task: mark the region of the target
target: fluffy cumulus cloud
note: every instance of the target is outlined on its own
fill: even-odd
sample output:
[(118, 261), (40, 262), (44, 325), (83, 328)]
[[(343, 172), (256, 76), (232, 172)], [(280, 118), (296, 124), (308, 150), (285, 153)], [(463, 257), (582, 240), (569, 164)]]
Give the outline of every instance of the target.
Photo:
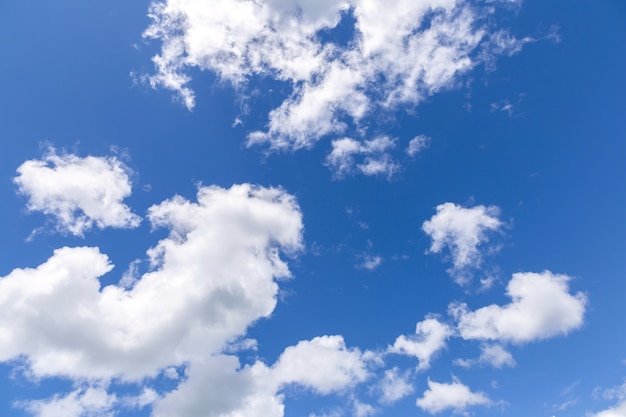
[(570, 294), (568, 284), (570, 276), (554, 274), (549, 271), (538, 273), (515, 273), (508, 284), (506, 293), (511, 299), (510, 303), (503, 306), (494, 304), (471, 311), (465, 304), (452, 304), (448, 310), (458, 321), (457, 328), (460, 336), (466, 339), (488, 340), (519, 343), (534, 341), (568, 333), (582, 325), (586, 306), (586, 296), (582, 293)]
[(469, 387), (465, 385), (459, 380), (455, 378), (452, 383), (439, 383), (428, 379), (428, 390), (424, 392), (423, 396), (416, 401), (418, 407), (431, 414), (436, 414), (451, 408), (454, 412), (464, 412), (468, 407), (479, 405), (487, 406), (493, 404), (487, 395), (481, 392), (472, 392)]
[[(245, 184), (228, 188), (200, 187), (195, 203), (178, 196), (149, 208), (148, 218), (154, 227), (166, 227), (171, 233), (147, 252), (152, 268), (130, 284), (101, 286), (100, 279), (114, 268), (107, 256), (94, 247), (61, 247), (45, 262), (35, 268), (16, 269), (0, 280), (0, 362), (18, 361), (30, 376), (37, 378), (63, 377), (74, 381), (80, 388), (47, 399), (21, 402), (15, 405), (38, 417), (111, 416), (115, 410), (151, 407), (153, 416), (253, 416), (282, 417), (284, 412), (283, 388), (295, 384), (322, 395), (341, 392), (370, 378), (369, 363), (376, 355), (347, 347), (341, 336), (320, 336), (286, 348), (275, 364), (269, 366), (259, 361), (245, 365), (231, 352), (256, 346), (254, 341), (242, 338), (250, 325), (272, 313), (276, 304), (278, 289), (277, 280), (289, 278), (291, 273), (279, 253), (296, 254), (302, 249), (302, 222), (300, 210), (294, 198), (281, 189), (256, 187)], [(134, 397), (116, 395), (110, 384), (121, 382), (144, 387), (140, 394)], [(167, 378), (175, 387), (160, 393), (149, 388), (149, 381), (158, 377)]]
[(51, 147), (42, 159), (25, 161), (17, 170), (18, 175), (14, 180), (18, 187), (19, 192), (28, 198), (28, 210), (39, 211), (54, 217), (58, 231), (81, 236), (95, 225), (99, 228), (111, 227), (120, 228), (132, 228), (138, 226), (141, 220), (122, 201), (131, 194), (131, 183), (128, 170), (123, 163), (114, 157), (98, 157), (90, 156), (82, 158), (72, 154), (59, 154)]
[(231, 339), (242, 334), (251, 323), (270, 314), (276, 303), (277, 285), (273, 278), (289, 276), (289, 271), (278, 255), (279, 250), (294, 252), (301, 248), (301, 215), (294, 199), (280, 190), (241, 185), (226, 189), (205, 186), (198, 191), (198, 203), (176, 197), (149, 209), (149, 218), (153, 225), (168, 227), (172, 233), (148, 251), (154, 269), (145, 274), (129, 289), (114, 284), (101, 288), (99, 278), (112, 269), (109, 259), (96, 248), (60, 248), (46, 262), (34, 269), (16, 269), (0, 281), (0, 360), (5, 361), (22, 356), (28, 358), (29, 369), (37, 376), (65, 375), (69, 377), (137, 379), (152, 375), (165, 366), (182, 364), (210, 352), (218, 352)]
[(429, 368), (431, 359), (434, 355), (446, 346), (446, 341), (453, 333), (453, 329), (449, 326), (439, 321), (435, 318), (428, 318), (416, 324), (415, 334), (410, 336), (400, 335), (388, 350), (391, 353), (401, 354), (416, 357), (419, 361), (418, 370), (424, 370)]
[(467, 208), (450, 202), (436, 206), (436, 215), (423, 223), (422, 230), (433, 240), (429, 249), (429, 253), (441, 253), (446, 247), (449, 251), (453, 266), (449, 271), (458, 283), (463, 284), (469, 282), (468, 270), (480, 267), (483, 256), (481, 250), (488, 242), (489, 233), (501, 230), (505, 224), (499, 219), (500, 212), (498, 208), (494, 206), (487, 207), (482, 205)]
[(306, 341), (301, 341), (297, 345), (286, 348), (272, 368), (259, 361), (241, 368), (238, 358), (234, 356), (218, 355), (193, 363), (187, 370), (187, 379), (176, 389), (155, 403), (153, 417), (167, 417), (173, 415), (183, 415), (191, 417), (205, 417), (208, 411), (215, 416), (238, 416), (253, 417), (261, 415), (269, 417), (283, 417), (284, 409), (282, 388), (294, 384), (310, 389), (319, 394), (328, 394), (342, 391), (366, 380), (369, 376), (367, 355), (362, 354), (358, 349), (349, 349), (341, 336), (322, 336)]
[(347, 349), (342, 336), (324, 336), (315, 338), (309, 341), (303, 341), (294, 346), (287, 348), (273, 368), (273, 377), (283, 384), (295, 383), (312, 389), (322, 394), (335, 392), (354, 385), (367, 379), (369, 375), (366, 365), (366, 360), (361, 352), (357, 349)]
[[(172, 90), (189, 109), (195, 106), (195, 95), (190, 85), (190, 69), (208, 70), (245, 93), (248, 82), (259, 77), (274, 79), (291, 86), (291, 92), (278, 107), (270, 111), (266, 128), (249, 133), (248, 144), (264, 144), (273, 149), (298, 149), (311, 147), (324, 136), (342, 137), (351, 126), (363, 127), (363, 117), (374, 113), (418, 104), (426, 97), (458, 84), (460, 77), (483, 62), (491, 62), (496, 55), (517, 53), (525, 41), (516, 39), (505, 30), (492, 27), (489, 19), (494, 7), (469, 0), (432, 0), (422, 1), (400, 0), (391, 7), (383, 0), (354, 0), (334, 1), (304, 0), (294, 1), (264, 0), (164, 0), (154, 2), (150, 10), (151, 24), (143, 35), (161, 42), (161, 52), (153, 58), (156, 72), (147, 78), (153, 86)], [(340, 29), (351, 36), (348, 42), (340, 42), (323, 35)], [(372, 164), (366, 171), (378, 172), (384, 168)]]

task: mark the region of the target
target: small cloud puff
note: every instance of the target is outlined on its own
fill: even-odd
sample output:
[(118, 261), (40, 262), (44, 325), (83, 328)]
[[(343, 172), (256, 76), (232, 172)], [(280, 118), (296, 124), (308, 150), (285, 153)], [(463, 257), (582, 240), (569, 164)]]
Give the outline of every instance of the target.
[(418, 135), (413, 138), (409, 143), (406, 149), (406, 153), (410, 156), (413, 157), (422, 151), (430, 146), (431, 138), (423, 135)]
[(490, 406), (492, 402), (487, 395), (481, 392), (473, 392), (457, 378), (453, 378), (453, 383), (439, 383), (428, 379), (428, 390), (424, 392), (423, 396), (416, 401), (416, 405), (423, 410), (431, 414), (436, 414), (450, 408), (455, 412), (460, 413), (464, 412), (468, 407), (477, 405)]
[(129, 176), (129, 169), (115, 157), (99, 157), (89, 156), (82, 158), (72, 154), (58, 154), (54, 148), (50, 148), (42, 159), (25, 161), (17, 170), (18, 176), (13, 179), (18, 188), (19, 193), (25, 195), (28, 199), (27, 207), (29, 211), (40, 211), (55, 218), (57, 231), (82, 236), (95, 225), (101, 229), (108, 227), (121, 228), (133, 228), (139, 225), (141, 218), (132, 212), (122, 201), (131, 194), (131, 182)]
[(446, 341), (454, 333), (452, 328), (446, 324), (442, 323), (435, 318), (431, 317), (417, 323), (416, 330), (414, 335), (406, 336), (402, 335), (397, 338), (393, 345), (388, 348), (389, 353), (399, 354), (416, 357), (419, 361), (417, 369), (422, 370), (429, 369), (431, 358), (442, 349), (446, 347)]
[(449, 272), (458, 284), (466, 284), (471, 278), (468, 270), (480, 268), (482, 260), (481, 247), (489, 242), (488, 233), (500, 231), (505, 224), (499, 219), (500, 211), (498, 207), (492, 206), (487, 207), (482, 205), (468, 208), (449, 202), (437, 206), (435, 215), (423, 223), (422, 229), (432, 240), (428, 253), (441, 253), (445, 247), (449, 250), (453, 265)]
[[(388, 151), (395, 148), (395, 140), (385, 136), (381, 136), (374, 139), (361, 142), (350, 138), (344, 138), (332, 141), (332, 150), (326, 159), (326, 164), (334, 173), (337, 178), (341, 178), (354, 173), (358, 172), (368, 176), (381, 176), (390, 178), (399, 171), (399, 166), (392, 158)], [(356, 157), (363, 157), (361, 162), (356, 161)]]

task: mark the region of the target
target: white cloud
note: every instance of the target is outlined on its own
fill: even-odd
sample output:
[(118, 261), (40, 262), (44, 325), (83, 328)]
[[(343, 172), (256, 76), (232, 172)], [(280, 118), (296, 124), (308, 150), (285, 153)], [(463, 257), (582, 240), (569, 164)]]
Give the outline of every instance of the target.
[(252, 417), (260, 415), (270, 417), (282, 417), (284, 408), (281, 397), (276, 395), (277, 387), (267, 383), (266, 379), (270, 371), (264, 364), (258, 362), (253, 365), (241, 368), (239, 361), (236, 356), (216, 355), (194, 361), (186, 370), (186, 379), (174, 390), (168, 393), (153, 405), (152, 417), (161, 417), (177, 416), (194, 417), (216, 416), (225, 417)]
[(142, 220), (121, 202), (131, 194), (131, 183), (128, 168), (115, 157), (98, 157), (90, 156), (82, 158), (72, 154), (57, 154), (54, 148), (50, 148), (41, 160), (30, 160), (25, 162), (17, 169), (18, 175), (14, 180), (18, 187), (20, 193), (28, 197), (28, 210), (39, 211), (54, 217), (59, 231), (81, 236), (95, 225), (101, 229), (106, 227), (125, 228), (137, 227)]
[(353, 413), (355, 417), (367, 417), (375, 415), (377, 412), (376, 408), (369, 404), (363, 403), (357, 400), (354, 400), (353, 405), (354, 412)]
[(123, 406), (127, 408), (140, 409), (151, 405), (159, 399), (159, 394), (154, 390), (150, 388), (144, 387), (140, 394), (135, 396), (125, 396), (120, 399), (123, 404)]
[(322, 394), (327, 394), (345, 389), (367, 379), (369, 375), (364, 357), (358, 349), (347, 349), (342, 336), (321, 336), (308, 341), (303, 341), (294, 346), (287, 348), (272, 369), (273, 377), (282, 384), (288, 384), (293, 383), (308, 387)]
[(391, 404), (405, 397), (414, 391), (414, 387), (409, 381), (409, 372), (406, 372), (400, 375), (397, 367), (386, 371), (382, 380), (378, 388), (381, 394), (379, 402), (383, 404)]
[(306, 341), (301, 341), (297, 345), (286, 348), (278, 360), (271, 368), (260, 362), (242, 367), (235, 356), (218, 355), (192, 363), (187, 369), (186, 380), (176, 389), (155, 404), (153, 417), (167, 417), (173, 415), (183, 415), (187, 417), (202, 417), (208, 415), (230, 417), (283, 417), (284, 409), (282, 389), (288, 385), (295, 384), (308, 388), (319, 394), (328, 394), (342, 391), (367, 379), (369, 374), (366, 368), (367, 358), (356, 349), (347, 349), (341, 336), (322, 336)]
[(493, 304), (470, 312), (466, 304), (452, 304), (449, 310), (458, 322), (457, 326), (460, 336), (466, 339), (495, 340), (506, 342), (523, 343), (563, 334), (582, 326), (586, 303), (586, 297), (583, 293), (570, 294), (568, 284), (570, 277), (563, 275), (556, 275), (547, 270), (542, 273), (515, 273), (507, 286), (507, 294), (513, 301), (503, 307)]
[(626, 399), (613, 407), (594, 414), (590, 414), (589, 417), (622, 417), (626, 416)]
[(240, 185), (227, 189), (204, 187), (199, 189), (197, 203), (177, 197), (152, 207), (148, 212), (152, 225), (169, 227), (171, 234), (149, 251), (154, 270), (145, 274), (129, 289), (114, 285), (102, 288), (98, 279), (113, 267), (97, 248), (58, 248), (52, 257), (35, 269), (17, 269), (0, 279), (0, 362), (24, 357), (30, 372), (37, 377), (62, 376), (73, 378), (120, 378), (133, 380), (155, 375), (162, 369), (193, 361), (224, 349), (230, 341), (242, 335), (253, 322), (270, 314), (275, 307), (278, 287), (274, 279), (289, 276), (287, 265), (278, 257), (278, 251), (294, 252), (301, 249), (301, 214), (294, 198), (281, 190)]
[(56, 395), (47, 400), (42, 400), (16, 403), (15, 406), (22, 408), (32, 415), (38, 417), (110, 417), (114, 416), (113, 409), (117, 402), (117, 398), (113, 395), (108, 394), (105, 389), (98, 387), (86, 387), (84, 388), (78, 388), (64, 396), (60, 396)]
[[(291, 94), (276, 108), (270, 112), (266, 130), (253, 131), (248, 137), (249, 145), (265, 143), (272, 149), (308, 149), (324, 136), (339, 137), (351, 126), (364, 127), (362, 121), (365, 116), (404, 106), (414, 106), (430, 95), (457, 85), (461, 77), (482, 62), (492, 62), (495, 54), (509, 55), (517, 52), (526, 41), (514, 39), (508, 32), (490, 26), (488, 16), (495, 11), (492, 5), (484, 7), (466, 0), (399, 1), (392, 7), (382, 0), (358, 0), (336, 1), (302, 0), (295, 2), (272, 0), (259, 1), (223, 0), (200, 1), (180, 0), (166, 0), (153, 3), (149, 14), (153, 22), (143, 35), (161, 42), (161, 53), (153, 58), (157, 73), (147, 78), (152, 85), (174, 91), (190, 110), (195, 104), (195, 96), (191, 89), (189, 71), (194, 68), (213, 72), (245, 93), (247, 82), (257, 76), (274, 78), (291, 86)], [(345, 45), (320, 40), (319, 33), (337, 27), (349, 12), (354, 18), (354, 37)], [(364, 169), (379, 169), (366, 164)]]
[(381, 256), (375, 255), (367, 254), (363, 256), (363, 259), (361, 263), (357, 265), (360, 268), (367, 269), (365, 270), (372, 271), (374, 270), (381, 265), (383, 260)]
[(601, 398), (610, 400), (618, 400), (619, 402), (612, 407), (597, 413), (589, 413), (587, 417), (622, 417), (626, 416), (626, 380), (623, 384), (609, 389), (602, 390), (599, 387), (594, 390), (594, 396), (597, 396), (601, 390)]
[[(256, 187), (244, 184), (225, 189), (217, 187), (200, 187), (196, 203), (178, 196), (150, 208), (148, 216), (154, 227), (167, 227), (171, 233), (148, 252), (153, 269), (123, 286), (113, 285), (102, 287), (98, 279), (113, 268), (107, 257), (96, 248), (61, 248), (36, 269), (16, 269), (0, 280), (0, 362), (18, 360), (34, 378), (65, 377), (77, 383), (133, 382), (144, 388), (138, 395), (118, 397), (99, 386), (82, 388), (46, 399), (15, 404), (38, 417), (112, 417), (116, 408), (134, 409), (151, 406), (153, 417), (176, 415), (238, 417), (283, 417), (283, 388), (295, 384), (319, 394), (341, 393), (369, 378), (368, 363), (379, 359), (376, 354), (346, 347), (342, 336), (320, 336), (287, 348), (271, 368), (261, 362), (242, 366), (236, 356), (223, 353), (256, 347), (256, 341), (242, 338), (251, 324), (274, 311), (278, 289), (275, 280), (289, 277), (290, 272), (278, 252), (296, 253), (302, 249), (302, 224), (300, 211), (294, 198), (280, 189)], [(146, 387), (146, 380), (162, 375), (179, 384), (170, 392), (158, 392)]]
[(421, 229), (432, 238), (432, 242), (428, 252), (433, 253), (441, 253), (446, 246), (452, 258), (453, 267), (449, 271), (454, 277), (457, 283), (463, 284), (470, 280), (467, 274), (467, 269), (480, 267), (482, 260), (480, 248), (488, 242), (488, 233), (502, 230), (503, 222), (498, 218), (500, 213), (498, 208), (494, 206), (487, 207), (482, 205), (467, 208), (448, 202), (436, 207), (437, 212), (431, 219), (424, 222)]
[[(395, 147), (395, 140), (386, 136), (382, 136), (374, 139), (361, 142), (350, 138), (344, 138), (332, 141), (332, 150), (326, 159), (326, 165), (329, 166), (336, 176), (340, 178), (353, 173), (358, 172), (368, 176), (383, 176), (390, 178), (399, 171), (399, 165), (393, 160), (388, 151)], [(356, 162), (356, 156), (363, 156), (361, 163)]]
[(415, 335), (407, 336), (402, 335), (398, 337), (392, 346), (388, 348), (388, 352), (411, 356), (415, 356), (419, 360), (418, 371), (430, 368), (430, 361), (434, 355), (446, 346), (446, 340), (453, 334), (453, 330), (447, 325), (434, 318), (428, 318), (416, 324), (416, 330)]
[(418, 135), (413, 138), (409, 143), (406, 149), (407, 154), (412, 157), (416, 155), (425, 149), (429, 146), (431, 141), (430, 137), (422, 135)]
[(513, 367), (517, 364), (510, 353), (500, 345), (492, 344), (486, 344), (481, 347), (481, 355), (476, 359), (457, 359), (454, 363), (460, 366), (469, 367), (476, 365), (489, 365), (496, 368)]
[(418, 399), (416, 403), (418, 407), (431, 414), (435, 414), (443, 411), (447, 409), (453, 409), (454, 412), (464, 412), (468, 407), (478, 405), (492, 405), (491, 401), (483, 392), (472, 392), (469, 387), (463, 384), (456, 377), (453, 382), (449, 384), (443, 383), (438, 383), (428, 379), (428, 390), (424, 392), (423, 397)]
[(602, 393), (602, 398), (603, 398), (611, 400), (616, 400), (614, 399), (622, 400), (626, 399), (626, 379), (623, 384), (609, 389), (604, 390)]

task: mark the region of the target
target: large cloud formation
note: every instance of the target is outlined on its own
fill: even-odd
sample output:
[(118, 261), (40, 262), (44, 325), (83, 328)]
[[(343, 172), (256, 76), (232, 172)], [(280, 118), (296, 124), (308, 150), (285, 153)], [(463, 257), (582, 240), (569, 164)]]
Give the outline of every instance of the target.
[[(355, 0), (333, 1), (305, 0), (293, 1), (271, 0), (166, 0), (153, 2), (150, 11), (152, 22), (143, 35), (161, 42), (161, 52), (153, 58), (157, 73), (147, 78), (153, 86), (173, 90), (189, 110), (195, 106), (195, 95), (190, 85), (190, 70), (196, 68), (209, 71), (243, 91), (251, 79), (264, 77), (286, 83), (292, 91), (278, 107), (270, 111), (266, 129), (250, 132), (247, 144), (264, 144), (275, 150), (309, 148), (324, 136), (344, 137), (350, 126), (358, 126), (367, 133), (364, 121), (367, 115), (419, 104), (426, 97), (458, 84), (460, 77), (483, 62), (491, 62), (496, 54), (515, 54), (528, 39), (516, 39), (505, 30), (492, 27), (489, 17), (494, 11), (494, 3), (466, 0), (397, 0), (391, 5), (383, 0)], [(347, 42), (329, 36), (334, 30), (348, 36)]]
[[(295, 199), (282, 190), (242, 184), (230, 188), (200, 187), (195, 203), (178, 196), (149, 208), (148, 218), (154, 227), (167, 227), (171, 233), (148, 251), (152, 269), (126, 285), (101, 285), (100, 279), (114, 267), (97, 247), (61, 247), (45, 262), (35, 268), (16, 269), (0, 280), (0, 362), (19, 360), (33, 378), (65, 377), (79, 385), (74, 391), (47, 399), (15, 404), (37, 416), (76, 417), (87, 415), (108, 415), (116, 407), (136, 408), (152, 404), (154, 416), (184, 415), (188, 416), (223, 415), (253, 416), (263, 409), (266, 416), (283, 416), (281, 388), (291, 384), (298, 384), (321, 394), (337, 392), (368, 378), (367, 357), (357, 349), (347, 348), (341, 336), (322, 336), (287, 348), (273, 367), (257, 362), (243, 366), (237, 357), (226, 353), (254, 322), (271, 314), (277, 302), (278, 286), (276, 280), (289, 278), (291, 272), (278, 253), (295, 254), (302, 249), (302, 216)], [(116, 380), (140, 384), (145, 390), (137, 397), (122, 397), (108, 391), (108, 385)], [(161, 375), (177, 382), (174, 390), (158, 394), (145, 383)], [(183, 371), (184, 378), (180, 379), (176, 368)]]
[(301, 215), (294, 199), (281, 190), (239, 185), (226, 190), (214, 186), (199, 189), (197, 204), (177, 197), (150, 208), (148, 216), (153, 225), (169, 227), (171, 234), (148, 252), (154, 269), (144, 275), (129, 289), (114, 285), (101, 288), (99, 278), (112, 269), (109, 259), (96, 248), (58, 248), (50, 259), (35, 269), (16, 269), (0, 281), (0, 360), (4, 361), (21, 356), (27, 357), (31, 371), (37, 376), (65, 375), (69, 377), (138, 379), (155, 374), (167, 365), (179, 365), (210, 352), (219, 352), (229, 340), (242, 334), (257, 319), (268, 316), (275, 307), (278, 288), (274, 278), (289, 276), (287, 266), (278, 256), (278, 249), (293, 252), (301, 248)]

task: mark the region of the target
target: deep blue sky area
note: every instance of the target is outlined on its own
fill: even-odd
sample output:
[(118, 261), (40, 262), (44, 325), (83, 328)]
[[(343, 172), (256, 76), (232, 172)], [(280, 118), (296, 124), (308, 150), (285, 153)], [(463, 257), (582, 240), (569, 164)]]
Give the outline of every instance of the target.
[[(232, 355), (243, 365), (287, 363), (285, 348), (326, 335), (342, 335), (349, 352), (370, 352), (377, 360), (365, 359), (368, 377), (354, 376), (337, 390), (310, 378), (320, 370), (288, 380), (273, 392), (253, 391), (280, 401), (287, 417), (474, 415), (593, 417), (626, 416), (626, 340), (622, 326), (626, 315), (626, 67), (626, 3), (618, 0), (490, 2), (459, 0), (455, 3), (485, 15), (474, 23), (493, 33), (503, 29), (520, 42), (520, 51), (495, 53), (482, 46), (469, 53), (474, 66), (430, 91), (417, 103), (398, 103), (386, 108), (372, 98), (370, 111), (357, 123), (331, 103), (335, 126), (346, 122), (345, 131), (320, 135), (303, 148), (272, 149), (272, 144), (246, 145), (251, 132), (268, 130), (272, 111), (300, 93), (308, 81), (281, 79), (273, 62), (246, 74), (246, 81), (236, 87), (209, 64), (180, 64), (196, 97), (193, 109), (185, 107), (176, 91), (147, 81), (158, 72), (152, 60), (169, 36), (193, 36), (191, 23), (153, 40), (141, 35), (151, 24), (148, 1), (3, 0), (0, 9), (0, 221), (0, 416), (73, 417), (126, 416), (274, 416), (258, 405), (235, 414), (250, 399), (235, 389), (227, 401), (186, 399), (176, 412), (167, 403), (170, 394), (196, 378), (189, 372), (214, 357)], [(296, 199), (303, 223), (302, 248), (294, 253), (280, 253), (293, 277), (278, 281), (277, 305), (264, 317), (252, 318), (226, 342), (255, 338), (256, 350), (235, 351), (229, 345), (177, 355), (180, 379), (166, 379), (162, 361), (140, 379), (124, 383), (126, 373), (111, 364), (112, 377), (84, 378), (80, 370), (46, 374), (33, 368), (39, 350), (86, 357), (109, 348), (108, 341), (64, 348), (63, 316), (49, 320), (36, 308), (46, 302), (28, 298), (34, 282), (15, 295), (8, 282), (12, 270), (41, 266), (58, 247), (98, 247), (116, 267), (100, 278), (102, 286), (117, 284), (133, 262), (138, 259), (136, 276), (155, 270), (145, 252), (170, 234), (167, 227), (151, 227), (146, 210), (178, 194), (193, 203), (201, 186), (229, 187), (246, 183), (279, 188)], [(143, 221), (135, 227), (91, 227), (79, 236), (66, 231), (52, 212), (27, 208), (35, 191), (19, 191), (17, 168), (30, 159), (44, 161), (54, 147), (58, 156), (112, 158), (122, 163), (133, 192), (122, 200)], [(539, 322), (547, 310), (543, 329), (534, 336), (469, 338), (449, 308), (452, 302), (466, 303), (469, 311), (512, 303), (506, 288), (514, 273), (547, 271), (568, 276), (564, 297), (584, 296), (582, 321), (567, 325), (558, 300), (546, 297), (519, 319)], [(466, 267), (471, 282), (459, 284), (452, 245), (437, 253), (424, 225), (446, 201), (468, 212), (493, 206), (500, 226), (478, 235), (476, 262)], [(428, 353), (427, 358), (394, 352), (395, 339), (404, 334), (419, 345), (430, 336), (415, 334), (416, 323), (432, 317), (451, 329), (442, 346)], [(323, 29), (314, 40), (346, 50), (354, 47), (360, 0), (354, 0), (336, 29)], [(342, 174), (329, 162), (334, 142), (342, 138), (357, 140), (363, 150), (354, 154), (350, 171)], [(412, 389), (393, 401), (380, 399), (385, 372), (394, 369)], [(358, 167), (366, 157), (395, 162), (393, 172), (365, 176)], [(477, 359), (488, 345), (504, 348), (515, 362), (499, 366)], [(213, 371), (204, 383), (206, 392), (229, 386), (248, 371), (241, 369), (220, 383), (222, 372)], [(432, 383), (463, 384), (470, 394), (455, 391), (451, 403), (440, 403)], [(239, 3), (195, 0), (178, 4), (188, 14)], [(92, 406), (82, 395), (94, 386), (117, 398), (106, 406)], [(297, 3), (304, 22), (310, 1), (258, 2), (290, 17), (286, 4)], [(139, 394), (147, 386), (158, 396), (141, 407), (128, 406), (121, 398)], [(396, 146), (377, 154), (364, 150), (367, 140), (389, 136)], [(370, 98), (384, 90), (383, 75), (358, 87)], [(404, 151), (413, 137), (428, 137), (428, 146), (411, 156)], [(53, 409), (56, 400), (69, 398), (77, 391), (81, 406)], [(317, 360), (309, 353), (289, 371), (294, 375)], [(52, 334), (29, 344), (18, 335)], [(257, 377), (262, 387), (270, 387), (273, 376)], [(481, 289), (480, 280), (491, 277), (494, 284)], [(123, 358), (124, 349), (114, 354), (94, 357)], [(183, 329), (162, 339), (182, 338)], [(261, 40), (246, 47), (265, 49)], [(473, 360), (472, 365), (460, 366), (458, 359)], [(196, 316), (179, 327), (192, 328)], [(30, 305), (27, 314), (13, 305)], [(207, 25), (205, 41), (215, 27)], [(207, 270), (206, 281), (218, 280)]]

